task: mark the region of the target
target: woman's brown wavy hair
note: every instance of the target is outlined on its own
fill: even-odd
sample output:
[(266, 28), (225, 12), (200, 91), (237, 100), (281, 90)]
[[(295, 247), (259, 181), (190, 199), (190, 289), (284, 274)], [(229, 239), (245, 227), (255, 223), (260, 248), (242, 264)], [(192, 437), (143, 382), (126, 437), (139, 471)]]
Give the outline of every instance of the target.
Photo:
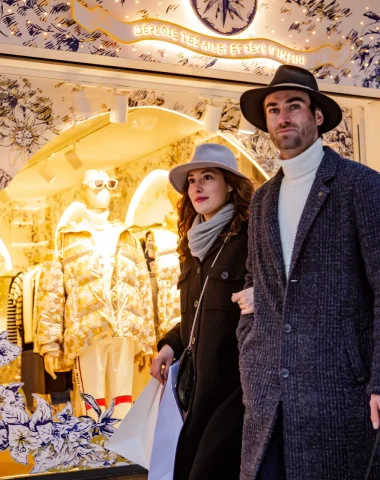
[[(249, 207), (251, 198), (254, 190), (252, 182), (248, 179), (240, 177), (233, 173), (223, 169), (216, 168), (215, 170), (219, 170), (222, 174), (226, 183), (234, 189), (228, 195), (227, 203), (232, 203), (235, 207), (235, 216), (232, 222), (230, 234), (235, 236), (239, 233), (241, 226), (249, 217)], [(188, 250), (188, 241), (187, 234), (192, 225), (197, 214), (188, 195), (188, 190), (186, 189), (182, 197), (177, 204), (178, 218), (178, 234), (179, 236), (178, 251), (181, 263), (184, 260)]]

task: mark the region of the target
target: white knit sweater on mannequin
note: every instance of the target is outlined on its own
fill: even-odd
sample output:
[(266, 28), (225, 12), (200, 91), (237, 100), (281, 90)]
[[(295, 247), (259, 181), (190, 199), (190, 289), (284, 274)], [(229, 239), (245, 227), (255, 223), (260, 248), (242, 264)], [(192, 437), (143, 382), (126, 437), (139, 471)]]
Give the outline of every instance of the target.
[(279, 165), (283, 168), (284, 175), (280, 190), (278, 211), (280, 231), (286, 274), (288, 276), (292, 253), (297, 231), (298, 225), (315, 177), (318, 168), (324, 155), (322, 141), (319, 137), (315, 143), (304, 152), (296, 157), (288, 160), (278, 160)]

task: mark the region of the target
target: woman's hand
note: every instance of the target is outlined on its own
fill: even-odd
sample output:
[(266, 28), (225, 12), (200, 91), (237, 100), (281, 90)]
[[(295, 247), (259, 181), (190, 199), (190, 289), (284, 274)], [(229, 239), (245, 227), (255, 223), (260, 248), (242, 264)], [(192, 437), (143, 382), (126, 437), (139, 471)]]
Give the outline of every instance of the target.
[(380, 395), (376, 394), (372, 394), (371, 397), (370, 401), (371, 419), (373, 426), (374, 429), (379, 429), (380, 425)]
[(241, 310), (241, 314), (244, 315), (251, 314), (254, 312), (253, 307), (253, 287), (248, 288), (232, 295), (232, 302), (234, 303), (238, 303), (239, 306)]
[(153, 361), (151, 371), (150, 369), (150, 374), (155, 378), (162, 384), (164, 385), (167, 380), (170, 366), (172, 365), (174, 358), (174, 351), (169, 345), (165, 345), (160, 351)]

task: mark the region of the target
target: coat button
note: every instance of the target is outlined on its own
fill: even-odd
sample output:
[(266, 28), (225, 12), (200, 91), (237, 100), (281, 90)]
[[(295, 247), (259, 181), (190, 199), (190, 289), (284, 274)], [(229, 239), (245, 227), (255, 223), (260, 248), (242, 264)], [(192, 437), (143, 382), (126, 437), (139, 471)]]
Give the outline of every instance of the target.
[(199, 302), (197, 301), (199, 300), (195, 300), (194, 305), (195, 309), (197, 307)]
[(194, 345), (196, 340), (195, 337), (193, 337), (191, 343), (193, 345)]
[(324, 194), (324, 192), (320, 191), (318, 194), (318, 198), (321, 199), (323, 198)]
[(226, 279), (227, 279), (229, 275), (227, 271), (225, 271), (221, 273), (221, 278), (225, 280)]
[(197, 270), (197, 274), (200, 274), (200, 267), (198, 267)]
[(290, 333), (292, 329), (292, 326), (289, 324), (284, 324), (283, 327), (283, 332), (286, 333)]
[(290, 373), (288, 369), (285, 368), (281, 369), (280, 374), (280, 375), (282, 378), (286, 378), (288, 377)]

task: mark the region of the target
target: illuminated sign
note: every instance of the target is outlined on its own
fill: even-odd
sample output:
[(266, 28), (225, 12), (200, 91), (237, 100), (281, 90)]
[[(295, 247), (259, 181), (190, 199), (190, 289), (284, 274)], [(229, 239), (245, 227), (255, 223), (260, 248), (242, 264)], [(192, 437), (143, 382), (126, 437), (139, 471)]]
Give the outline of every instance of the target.
[(283, 64), (298, 65), (308, 69), (314, 69), (324, 65), (331, 65), (338, 69), (347, 61), (350, 55), (350, 47), (348, 41), (341, 49), (336, 49), (330, 45), (326, 45), (314, 50), (298, 50), (290, 48), (270, 39), (243, 39), (214, 37), (198, 33), (185, 27), (161, 20), (152, 19), (140, 20), (132, 22), (123, 22), (115, 18), (99, 7), (90, 10), (76, 0), (72, 3), (73, 19), (85, 29), (90, 32), (101, 30), (121, 43), (130, 44), (145, 40), (166, 42), (192, 51), (200, 54), (218, 58), (239, 60), (259, 58), (271, 59)]

